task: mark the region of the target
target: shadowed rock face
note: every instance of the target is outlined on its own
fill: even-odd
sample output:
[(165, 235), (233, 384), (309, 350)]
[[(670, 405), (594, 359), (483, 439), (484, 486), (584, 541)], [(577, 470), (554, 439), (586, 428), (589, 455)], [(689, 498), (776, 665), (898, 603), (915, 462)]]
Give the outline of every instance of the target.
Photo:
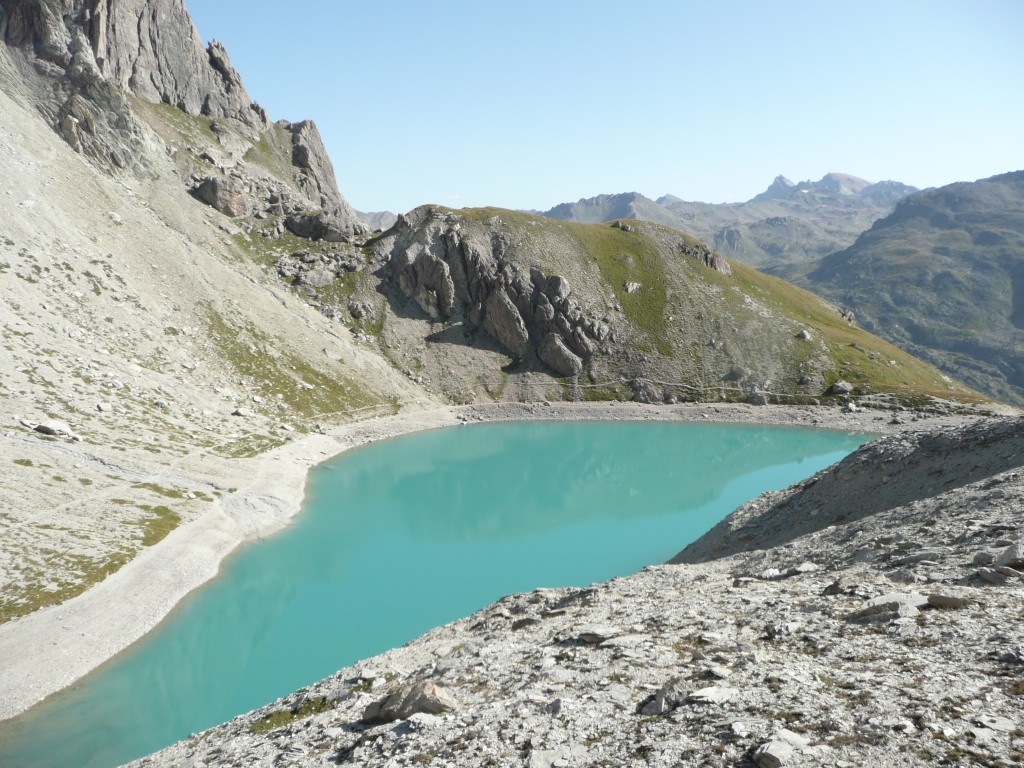
[(985, 393), (1018, 406), (1024, 404), (1024, 188), (1024, 170), (970, 182), (962, 182), (912, 195), (861, 235), (853, 245), (812, 265), (798, 281), (829, 299), (851, 308), (865, 328), (920, 356)]
[(583, 371), (584, 363), (611, 335), (610, 329), (597, 318), (587, 314), (573, 298), (569, 280), (559, 275), (546, 275), (537, 267), (527, 271), (504, 257), (505, 247), (499, 237), (488, 242), (477, 234), (463, 231), (455, 214), (438, 214), (424, 207), (401, 217), (392, 232), (395, 238), (390, 252), (392, 274), (402, 294), (415, 301), (432, 320), (460, 320), (470, 329), (480, 328), (518, 359), (537, 348), (541, 360), (560, 375), (573, 376)]
[(92, 52), (99, 74), (120, 88), (148, 101), (168, 103), (190, 114), (236, 119), (254, 128), (267, 128), (266, 113), (250, 99), (223, 46), (215, 40), (205, 49), (182, 0), (121, 0), (114, 4), (102, 0), (9, 0), (5, 3), (8, 17), (7, 45), (30, 49), (40, 58), (65, 69), (72, 63), (72, 43), (76, 30), (83, 32)]

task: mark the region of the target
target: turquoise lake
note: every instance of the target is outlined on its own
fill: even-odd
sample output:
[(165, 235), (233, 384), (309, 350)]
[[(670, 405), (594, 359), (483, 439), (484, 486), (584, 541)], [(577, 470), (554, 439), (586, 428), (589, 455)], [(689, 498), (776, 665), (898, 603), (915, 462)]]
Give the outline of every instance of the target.
[(220, 577), (182, 602), (155, 632), (84, 680), (16, 720), (0, 726), (0, 767), (9, 768), (68, 766), (108, 768), (136, 758), (312, 683), (355, 661), (398, 646), (429, 629), (469, 614), (508, 593), (558, 586), (584, 586), (667, 560), (739, 505), (764, 491), (785, 487), (842, 458), (870, 438), (863, 435), (793, 428), (671, 423), (533, 422), (471, 426), (426, 432), (372, 444), (344, 454), (311, 472), (304, 510), (282, 533), (244, 546), (224, 563)]

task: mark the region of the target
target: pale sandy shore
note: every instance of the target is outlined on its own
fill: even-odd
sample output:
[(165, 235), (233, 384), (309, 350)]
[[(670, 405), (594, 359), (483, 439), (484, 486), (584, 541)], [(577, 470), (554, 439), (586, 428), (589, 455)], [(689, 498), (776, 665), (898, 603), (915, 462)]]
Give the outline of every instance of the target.
[(244, 541), (269, 535), (285, 526), (301, 509), (307, 473), (311, 468), (351, 448), (397, 435), (479, 421), (560, 420), (612, 420), (707, 421), (791, 425), (882, 434), (894, 431), (963, 423), (972, 416), (926, 416), (903, 412), (897, 425), (888, 411), (865, 410), (847, 414), (835, 407), (802, 407), (692, 404), (657, 406), (622, 403), (600, 404), (549, 404), (537, 403), (466, 406), (417, 411), (339, 427), (326, 435), (310, 435), (255, 459), (237, 461), (235, 474), (224, 482), (239, 489), (216, 503), (200, 518), (179, 528), (103, 582), (70, 601), (0, 626), (0, 659), (4, 660), (0, 683), (0, 721), (17, 716), (50, 695), (74, 683), (143, 637), (161, 622), (185, 596), (216, 576), (222, 561)]

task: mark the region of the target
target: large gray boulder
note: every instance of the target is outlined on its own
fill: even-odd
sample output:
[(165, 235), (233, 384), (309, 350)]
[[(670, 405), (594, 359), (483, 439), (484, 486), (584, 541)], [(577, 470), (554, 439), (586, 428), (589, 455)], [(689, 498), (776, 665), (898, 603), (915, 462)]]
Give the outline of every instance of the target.
[(240, 184), (237, 180), (218, 176), (210, 176), (201, 180), (197, 186), (192, 189), (193, 196), (225, 215), (234, 218), (243, 216), (247, 213), (246, 199)]
[(485, 305), (484, 329), (496, 340), (518, 357), (524, 355), (529, 349), (529, 335), (522, 317), (515, 305), (504, 290), (499, 290), (492, 292)]
[(583, 371), (583, 361), (567, 347), (558, 333), (549, 333), (544, 338), (538, 348), (538, 355), (542, 361), (556, 372), (563, 376), (575, 376)]
[(454, 710), (456, 705), (453, 699), (444, 689), (429, 680), (402, 687), (368, 706), (363, 713), (362, 721), (367, 724), (378, 724), (407, 719), (416, 713), (437, 714)]

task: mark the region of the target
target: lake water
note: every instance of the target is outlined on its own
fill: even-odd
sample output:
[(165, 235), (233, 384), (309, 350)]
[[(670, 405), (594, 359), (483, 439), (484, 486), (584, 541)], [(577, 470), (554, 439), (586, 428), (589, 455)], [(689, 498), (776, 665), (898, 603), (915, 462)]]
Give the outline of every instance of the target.
[(740, 504), (766, 490), (785, 487), (842, 458), (867, 440), (866, 436), (812, 430), (708, 424), (534, 423), (477, 425), (421, 433), (366, 446), (335, 459), (311, 473), (304, 511), (285, 532), (245, 546), (225, 562), (221, 577), (186, 599), (155, 632), (78, 684), (0, 729), (0, 767), (13, 768), (68, 766), (107, 768), (143, 755), (312, 683), (355, 661), (399, 645), (429, 629), (468, 614), (509, 593), (556, 586), (583, 586), (667, 560)]

